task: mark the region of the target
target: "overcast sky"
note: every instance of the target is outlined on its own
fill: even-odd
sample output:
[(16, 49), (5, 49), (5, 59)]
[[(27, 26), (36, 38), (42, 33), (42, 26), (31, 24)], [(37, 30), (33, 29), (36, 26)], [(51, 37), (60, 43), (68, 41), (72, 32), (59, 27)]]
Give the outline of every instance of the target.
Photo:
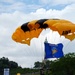
[(58, 33), (56, 31), (56, 33), (51, 31), (50, 29), (44, 30), (43, 31), (40, 35), (39, 38), (33, 38), (31, 41), (31, 45), (29, 46), (25, 44), (15, 43), (17, 42), (13, 41), (11, 37), (16, 28), (20, 26), (24, 23), (35, 19), (41, 19), (45, 18), (49, 19), (54, 18), (65, 19), (70, 21), (74, 23), (75, 23), (75, 0), (0, 0), (0, 58), (5, 57), (10, 58), (8, 59), (16, 62), (20, 65), (18, 66), (27, 67), (33, 67), (35, 61), (42, 61), (42, 60), (44, 56), (44, 46), (43, 42), (47, 36), (48, 42), (53, 43), (57, 43), (55, 44), (62, 42), (64, 46), (63, 50), (64, 52), (64, 54), (71, 52), (75, 52), (75, 41), (73, 40), (72, 42), (67, 39), (63, 38), (65, 37), (60, 37)]

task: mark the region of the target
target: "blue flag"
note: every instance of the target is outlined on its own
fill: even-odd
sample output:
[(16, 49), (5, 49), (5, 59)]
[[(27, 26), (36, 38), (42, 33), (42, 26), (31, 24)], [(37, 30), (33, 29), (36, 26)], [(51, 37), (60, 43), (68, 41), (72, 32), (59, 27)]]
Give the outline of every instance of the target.
[(45, 47), (45, 59), (50, 58), (59, 58), (64, 56), (62, 49), (63, 49), (63, 44), (62, 43), (56, 44), (51, 44), (46, 42), (44, 43)]
[(49, 43), (44, 43), (45, 45), (45, 59), (50, 58), (54, 57), (52, 55), (52, 51), (50, 45), (49, 47)]

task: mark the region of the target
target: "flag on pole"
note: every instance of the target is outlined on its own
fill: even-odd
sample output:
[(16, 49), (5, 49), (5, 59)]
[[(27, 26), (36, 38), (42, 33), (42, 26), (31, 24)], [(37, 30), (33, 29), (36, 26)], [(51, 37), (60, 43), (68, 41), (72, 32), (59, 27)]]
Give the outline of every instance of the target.
[(50, 58), (59, 58), (64, 56), (63, 51), (62, 52), (63, 48), (63, 44), (62, 43), (56, 44), (51, 44), (47, 42), (44, 43), (45, 47), (45, 59)]
[(57, 44), (55, 44), (51, 45), (52, 54), (54, 58), (59, 58), (64, 56), (63, 51), (63, 44), (61, 43)]
[(44, 43), (45, 47), (45, 59), (49, 58), (53, 58), (52, 53), (51, 46), (50, 48), (49, 43), (45, 42), (47, 43)]

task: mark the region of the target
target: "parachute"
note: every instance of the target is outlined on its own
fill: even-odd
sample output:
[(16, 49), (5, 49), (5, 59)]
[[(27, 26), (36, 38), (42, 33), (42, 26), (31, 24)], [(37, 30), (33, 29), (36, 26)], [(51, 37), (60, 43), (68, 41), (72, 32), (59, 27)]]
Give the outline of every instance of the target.
[(24, 44), (26, 44), (30, 45), (31, 38), (32, 40), (34, 37), (38, 38), (43, 29), (45, 29), (49, 28), (53, 31), (57, 31), (61, 37), (62, 36), (63, 36), (68, 39), (72, 41), (73, 39), (74, 41), (75, 35), (75, 24), (67, 20), (59, 19), (42, 19), (38, 20), (33, 20), (29, 22), (23, 24), (16, 29), (12, 36), (12, 39), (17, 42)]

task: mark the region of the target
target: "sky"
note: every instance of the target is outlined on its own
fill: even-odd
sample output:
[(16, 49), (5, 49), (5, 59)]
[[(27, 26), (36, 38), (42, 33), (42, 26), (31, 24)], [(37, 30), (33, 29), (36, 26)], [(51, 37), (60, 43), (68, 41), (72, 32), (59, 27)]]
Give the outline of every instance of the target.
[(41, 34), (40, 34), (38, 38), (33, 38), (31, 41), (31, 45), (29, 46), (25, 44), (15, 43), (17, 42), (13, 41), (11, 37), (13, 33), (16, 29), (18, 27), (22, 25), (23, 23), (37, 19), (42, 19), (46, 18), (48, 19), (55, 18), (68, 20), (74, 23), (75, 23), (75, 0), (0, 0), (0, 58), (5, 57), (12, 61), (13, 61), (17, 62), (19, 66), (26, 67), (30, 67), (30, 68), (34, 66), (34, 62), (38, 61), (42, 61), (44, 56), (44, 43), (46, 36), (48, 40), (48, 42), (57, 44), (58, 43), (62, 42), (64, 46), (63, 50), (64, 54), (71, 52), (75, 52), (75, 48), (74, 43), (75, 45), (75, 40), (71, 41), (67, 39), (65, 39), (62, 35), (61, 38), (57, 32), (53, 32), (49, 29), (43, 30)]

